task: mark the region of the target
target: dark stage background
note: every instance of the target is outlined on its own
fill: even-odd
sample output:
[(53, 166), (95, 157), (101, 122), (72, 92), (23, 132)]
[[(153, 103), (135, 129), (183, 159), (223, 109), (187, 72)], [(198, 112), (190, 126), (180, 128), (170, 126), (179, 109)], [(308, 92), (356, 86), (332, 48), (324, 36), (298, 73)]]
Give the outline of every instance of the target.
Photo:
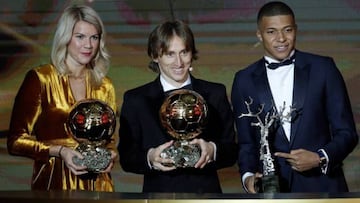
[[(193, 64), (195, 76), (209, 80), (224, 83), (230, 93), (234, 73), (262, 56), (262, 48), (255, 37), (256, 23), (256, 13), (259, 7), (267, 1), (263, 0), (120, 0), (98, 0), (78, 1), (56, 0), (0, 0), (0, 132), (0, 190), (28, 190), (32, 171), (31, 160), (22, 157), (8, 156), (6, 148), (6, 139), (5, 135), (8, 128), (10, 115), (15, 95), (27, 71), (31, 68), (40, 64), (49, 62), (50, 48), (57, 19), (64, 7), (75, 2), (89, 4), (98, 11), (104, 21), (108, 34), (107, 44), (112, 56), (110, 75), (114, 82), (116, 89), (118, 106), (121, 106), (124, 91), (152, 80), (156, 76), (146, 68), (149, 61), (146, 54), (146, 48), (147, 36), (156, 24), (163, 20), (172, 16), (187, 21), (193, 29), (200, 58)], [(360, 0), (289, 0), (284, 2), (288, 3), (294, 10), (299, 28), (297, 48), (303, 50), (334, 57), (345, 79), (350, 96), (356, 122), (358, 127), (360, 120), (360, 95), (358, 91), (360, 82), (360, 70), (358, 66), (360, 62)], [(117, 192), (140, 192), (142, 178), (138, 175), (123, 172), (118, 163), (113, 173)], [(359, 146), (345, 161), (344, 167), (351, 192), (360, 192), (360, 178)], [(236, 166), (219, 171), (222, 184), (225, 193), (236, 193), (243, 192)]]

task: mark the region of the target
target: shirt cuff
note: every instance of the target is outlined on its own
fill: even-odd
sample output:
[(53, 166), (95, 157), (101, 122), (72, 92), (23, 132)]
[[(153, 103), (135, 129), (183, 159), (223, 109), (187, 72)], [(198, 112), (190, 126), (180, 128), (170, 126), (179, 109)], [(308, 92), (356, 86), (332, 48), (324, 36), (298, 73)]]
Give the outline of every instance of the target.
[(208, 143), (211, 143), (213, 145), (214, 149), (213, 160), (211, 161), (216, 161), (217, 148), (215, 143), (211, 141)]
[(154, 148), (150, 148), (147, 153), (147, 162), (150, 169), (153, 169), (153, 167), (149, 159), (149, 155), (152, 150), (154, 150)]
[(328, 156), (324, 149), (320, 149), (319, 148), (318, 153), (320, 157), (321, 159), (321, 157), (325, 157), (326, 160), (325, 163), (320, 165), (321, 172), (324, 174), (326, 174), (327, 170), (328, 170), (328, 166), (329, 160)]
[(242, 183), (244, 190), (248, 193), (249, 192), (247, 186), (246, 188), (245, 182), (246, 178), (247, 178), (254, 175), (254, 173), (248, 172), (246, 172), (242, 177)]

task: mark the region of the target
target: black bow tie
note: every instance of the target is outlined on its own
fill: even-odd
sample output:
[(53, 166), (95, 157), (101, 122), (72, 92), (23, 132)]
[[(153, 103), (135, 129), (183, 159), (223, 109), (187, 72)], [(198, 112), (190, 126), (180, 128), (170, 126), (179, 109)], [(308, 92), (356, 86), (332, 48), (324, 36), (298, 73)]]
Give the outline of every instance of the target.
[(187, 84), (189, 85), (186, 85), (180, 88), (169, 90), (164, 92), (166, 96), (167, 95), (168, 95), (173, 91), (181, 89), (185, 89), (192, 90), (192, 84)]
[(289, 65), (293, 63), (295, 58), (295, 55), (292, 56), (292, 57), (279, 63), (269, 63), (266, 59), (265, 63), (269, 65), (267, 66), (268, 68), (273, 70), (276, 69), (281, 66)]

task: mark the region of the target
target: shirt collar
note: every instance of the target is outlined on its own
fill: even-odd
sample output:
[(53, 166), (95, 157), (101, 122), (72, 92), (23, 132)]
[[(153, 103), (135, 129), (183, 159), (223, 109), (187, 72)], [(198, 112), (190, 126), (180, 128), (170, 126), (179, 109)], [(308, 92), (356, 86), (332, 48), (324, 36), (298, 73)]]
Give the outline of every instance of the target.
[(284, 59), (281, 61), (279, 61), (275, 59), (268, 56), (264, 56), (264, 59), (270, 63), (279, 63), (286, 60), (291, 58), (295, 53), (295, 50), (293, 50), (288, 57)]
[(191, 78), (189, 74), (188, 77), (186, 81), (179, 87), (176, 87), (171, 84), (165, 80), (165, 79), (160, 73), (160, 82), (163, 88), (163, 90), (164, 92), (169, 91), (174, 89), (178, 89), (184, 86), (191, 84)]

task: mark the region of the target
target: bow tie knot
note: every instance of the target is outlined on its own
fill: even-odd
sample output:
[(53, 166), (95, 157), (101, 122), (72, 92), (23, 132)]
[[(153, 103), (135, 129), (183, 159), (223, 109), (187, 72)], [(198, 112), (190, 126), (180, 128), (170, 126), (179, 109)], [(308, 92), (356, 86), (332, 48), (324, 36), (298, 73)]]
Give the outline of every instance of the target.
[(269, 63), (266, 59), (265, 63), (269, 65), (267, 67), (270, 69), (274, 70), (278, 68), (279, 67), (292, 64), (293, 63), (294, 63), (295, 56), (293, 55), (292, 57), (279, 63)]

